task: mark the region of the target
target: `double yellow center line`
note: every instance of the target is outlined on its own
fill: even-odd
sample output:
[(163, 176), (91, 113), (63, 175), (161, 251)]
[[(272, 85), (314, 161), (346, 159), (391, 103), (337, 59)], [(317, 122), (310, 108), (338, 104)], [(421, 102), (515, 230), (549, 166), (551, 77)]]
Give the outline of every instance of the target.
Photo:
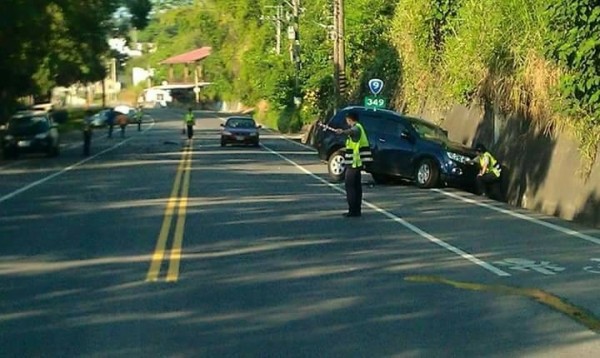
[(166, 248), (174, 216), (176, 212), (177, 219), (173, 236), (172, 245), (169, 255), (169, 262), (166, 277), (166, 282), (174, 282), (178, 280), (185, 223), (188, 200), (192, 155), (192, 142), (190, 141), (183, 151), (170, 196), (166, 207), (163, 221), (146, 279), (149, 282), (159, 281), (159, 277), (163, 260), (167, 255)]

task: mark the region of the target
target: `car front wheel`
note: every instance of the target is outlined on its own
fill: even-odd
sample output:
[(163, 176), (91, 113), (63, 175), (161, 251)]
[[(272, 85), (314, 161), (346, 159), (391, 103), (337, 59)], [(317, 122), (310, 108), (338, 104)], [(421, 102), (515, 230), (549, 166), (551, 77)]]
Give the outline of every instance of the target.
[(437, 186), (439, 181), (439, 170), (435, 162), (429, 159), (425, 159), (418, 163), (416, 170), (416, 185), (421, 188), (431, 188)]
[(330, 179), (334, 182), (340, 182), (343, 180), (345, 172), (344, 157), (345, 149), (339, 149), (330, 155), (328, 159), (328, 172)]

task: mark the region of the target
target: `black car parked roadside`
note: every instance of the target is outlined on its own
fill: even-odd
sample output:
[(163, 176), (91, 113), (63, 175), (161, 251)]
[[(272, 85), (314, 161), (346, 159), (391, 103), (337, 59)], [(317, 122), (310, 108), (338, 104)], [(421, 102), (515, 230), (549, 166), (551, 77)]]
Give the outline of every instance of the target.
[[(366, 166), (365, 171), (371, 174), (376, 183), (385, 183), (397, 178), (409, 179), (415, 182), (417, 186), (426, 188), (444, 185), (467, 187), (473, 187), (477, 171), (475, 166), (467, 162), (476, 156), (473, 150), (449, 140), (445, 130), (424, 120), (407, 116), (388, 110), (375, 110), (357, 106), (344, 108), (323, 124), (336, 128), (346, 128), (345, 116), (348, 111), (356, 112), (367, 133), (373, 155), (373, 162)], [(330, 178), (334, 181), (341, 181), (344, 174), (344, 154), (345, 138), (328, 130), (321, 129), (316, 132), (315, 146), (321, 159), (327, 162)]]
[(14, 158), (23, 153), (44, 153), (48, 156), (57, 156), (59, 153), (59, 133), (56, 125), (47, 112), (37, 111), (25, 111), (19, 112), (12, 116), (5, 127), (0, 141), (3, 157), (8, 158)]

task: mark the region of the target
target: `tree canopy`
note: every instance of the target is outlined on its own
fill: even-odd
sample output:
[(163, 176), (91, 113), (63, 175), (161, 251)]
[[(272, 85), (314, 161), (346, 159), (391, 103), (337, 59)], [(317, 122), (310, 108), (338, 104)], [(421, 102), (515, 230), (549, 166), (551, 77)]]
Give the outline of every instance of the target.
[(4, 75), (0, 85), (0, 106), (5, 107), (20, 96), (44, 93), (57, 85), (68, 85), (78, 82), (87, 82), (100, 80), (106, 74), (105, 61), (109, 49), (107, 39), (113, 28), (113, 15), (120, 6), (130, 6), (136, 26), (143, 27), (147, 21), (149, 9), (148, 0), (5, 0), (0, 2), (0, 47), (3, 51), (0, 61), (0, 72)]

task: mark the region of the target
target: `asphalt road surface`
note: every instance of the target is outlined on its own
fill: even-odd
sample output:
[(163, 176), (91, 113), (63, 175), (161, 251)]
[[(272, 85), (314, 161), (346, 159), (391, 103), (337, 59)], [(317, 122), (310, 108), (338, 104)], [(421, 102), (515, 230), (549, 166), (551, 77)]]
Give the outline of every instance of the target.
[(420, 190), (410, 185), (373, 186), (365, 173), (363, 214), (362, 218), (342, 218), (346, 206), (343, 186), (327, 182), (326, 169), (313, 150), (267, 129), (261, 131), (261, 147), (219, 147), (219, 129), (225, 114), (199, 111), (195, 138), (189, 143), (181, 136), (182, 114), (171, 110), (151, 110), (141, 133), (130, 127), (125, 138), (106, 138), (104, 130), (94, 132), (91, 157), (82, 157), (81, 143), (66, 141), (58, 158), (28, 156), (15, 161), (0, 161), (0, 357), (600, 357), (600, 231), (510, 207), (454, 189)]

